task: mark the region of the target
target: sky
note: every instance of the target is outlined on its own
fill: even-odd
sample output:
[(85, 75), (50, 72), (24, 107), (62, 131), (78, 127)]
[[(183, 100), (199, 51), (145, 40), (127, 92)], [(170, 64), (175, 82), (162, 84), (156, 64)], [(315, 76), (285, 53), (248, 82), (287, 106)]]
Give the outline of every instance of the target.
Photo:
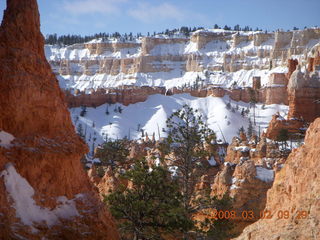
[[(59, 35), (66, 34), (73, 34), (88, 35), (101, 32), (114, 33), (112, 32), (129, 33), (131, 32), (136, 33), (140, 32), (144, 34), (163, 31), (166, 29), (180, 28), (181, 26), (196, 27), (201, 26), (207, 28), (212, 28), (216, 23), (220, 26), (228, 25), (232, 27), (237, 24), (244, 27), (248, 25), (254, 29), (257, 27), (266, 30), (271, 30), (282, 29), (287, 30), (296, 27), (302, 28), (307, 27), (320, 26), (320, 0), (163, 0), (165, 1), (157, 0), (38, 0), (41, 19), (41, 29), (44, 35), (55, 33)], [(2, 19), (4, 9), (6, 4), (6, 0), (0, 0), (0, 19)]]

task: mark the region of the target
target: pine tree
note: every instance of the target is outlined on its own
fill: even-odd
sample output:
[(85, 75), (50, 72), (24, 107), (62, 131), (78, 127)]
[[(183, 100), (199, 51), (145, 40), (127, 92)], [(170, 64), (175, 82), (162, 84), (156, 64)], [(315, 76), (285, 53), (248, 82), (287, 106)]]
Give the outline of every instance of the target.
[(252, 135), (254, 134), (254, 131), (251, 119), (249, 119), (249, 123), (247, 131), (247, 134), (249, 138), (253, 136)]
[(79, 123), (77, 129), (77, 134), (82, 138), (86, 137), (85, 136), (83, 132), (83, 127), (81, 123)]
[(112, 170), (117, 171), (119, 166), (125, 163), (126, 159), (129, 154), (128, 146), (128, 142), (125, 140), (108, 140), (103, 144), (101, 148), (99, 148), (96, 154), (96, 157), (98, 157), (104, 166), (111, 166)]
[(241, 126), (238, 130), (237, 135), (240, 136), (241, 132), (245, 134), (245, 130), (243, 126)]
[(282, 149), (285, 146), (287, 146), (287, 142), (289, 139), (289, 133), (288, 129), (280, 129), (279, 133), (278, 134), (276, 139), (278, 140), (276, 141), (282, 142)]
[(245, 111), (244, 108), (242, 108), (241, 113), (242, 117), (246, 116), (245, 115)]
[(82, 109), (80, 113), (80, 116), (83, 117), (85, 116), (87, 112), (86, 107), (87, 106), (82, 106), (81, 109)]
[[(205, 221), (201, 222), (201, 229), (206, 229), (206, 231), (201, 233), (204, 239), (217, 240), (223, 240), (230, 239), (236, 236), (231, 232), (234, 226), (231, 219), (214, 217), (207, 216)], [(215, 211), (219, 213), (220, 211), (224, 212), (228, 211), (229, 213), (232, 206), (232, 199), (226, 194), (219, 198), (215, 196), (213, 197), (210, 196), (210, 192), (201, 194), (204, 196), (197, 200), (197, 204), (202, 212), (206, 212), (210, 215)]]
[(186, 105), (184, 105), (181, 109), (171, 115), (167, 120), (168, 137), (166, 140), (167, 149), (172, 152), (173, 152), (174, 156), (171, 160), (171, 166), (175, 166), (178, 167), (177, 173), (178, 175), (179, 181), (183, 196), (183, 204), (187, 212), (191, 214), (193, 206), (190, 201), (194, 195), (194, 187), (197, 182), (206, 169), (202, 165), (201, 161), (210, 155), (204, 148), (204, 142), (210, 142), (216, 138), (215, 133), (207, 127), (207, 125), (203, 122), (202, 117), (199, 112)]
[(132, 188), (119, 187), (112, 193), (105, 198), (105, 202), (109, 205), (110, 210), (113, 216), (118, 219), (122, 235), (129, 237), (131, 239), (163, 239), (162, 234), (166, 234), (171, 233), (178, 234), (188, 230), (192, 227), (192, 221), (188, 219), (187, 214), (181, 203), (182, 196), (179, 190), (178, 183), (170, 177), (169, 171), (160, 166), (148, 166), (145, 160), (140, 161), (136, 161), (133, 168), (127, 171), (121, 178), (128, 180), (132, 183)]
[(231, 108), (232, 107), (230, 102), (229, 101), (226, 105), (226, 107), (229, 111)]

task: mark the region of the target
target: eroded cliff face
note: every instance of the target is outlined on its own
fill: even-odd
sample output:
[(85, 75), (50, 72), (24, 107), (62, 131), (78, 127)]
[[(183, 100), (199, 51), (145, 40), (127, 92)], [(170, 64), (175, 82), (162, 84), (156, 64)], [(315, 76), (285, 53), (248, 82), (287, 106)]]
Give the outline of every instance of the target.
[[(241, 240), (248, 239), (279, 239), (296, 239), (307, 240), (320, 238), (320, 220), (319, 216), (320, 210), (320, 198), (319, 200), (320, 191), (318, 167), (320, 163), (320, 150), (319, 146), (320, 134), (320, 117), (312, 123), (307, 132), (305, 140), (305, 145), (293, 151), (289, 156), (283, 168), (277, 173), (272, 187), (267, 194), (267, 202), (265, 211), (270, 211), (270, 218), (266, 219), (262, 219), (246, 228), (241, 235), (237, 239)], [(287, 217), (281, 216), (286, 211)]]
[(320, 105), (319, 101), (320, 97), (320, 71), (315, 71), (310, 73), (307, 71), (303, 73), (300, 66), (292, 74), (289, 81), (288, 88), (288, 93), (289, 111), (288, 118), (301, 118), (309, 122), (313, 121), (318, 117), (320, 117)]
[(36, 0), (7, 0), (7, 7), (0, 30), (0, 107), (0, 235), (0, 239), (14, 239), (18, 238), (35, 239), (118, 239), (118, 235), (112, 220), (108, 213), (100, 203), (85, 174), (80, 163), (80, 159), (87, 149), (84, 143), (76, 134), (62, 92), (46, 58), (44, 52), (44, 39), (40, 32), (40, 25), (38, 9)]
[[(308, 64), (308, 53), (320, 40), (320, 29), (314, 28), (296, 31), (267, 33), (259, 32), (239, 32), (219, 30), (209, 31), (205, 30), (194, 32), (190, 38), (174, 38), (146, 37), (136, 41), (128, 42), (115, 41), (105, 42), (95, 42), (75, 45), (67, 47), (46, 46), (46, 55), (54, 71), (58, 75), (63, 87), (80, 89), (114, 87), (125, 85), (135, 85), (164, 86), (168, 88), (175, 86), (182, 86), (195, 81), (198, 75), (208, 83), (217, 85), (230, 86), (235, 81), (239, 84), (243, 84), (242, 78), (246, 75), (264, 75), (270, 70), (280, 66), (285, 67), (289, 58), (297, 58), (300, 64), (304, 65)], [(279, 68), (277, 71), (283, 72)]]
[[(281, 168), (281, 164), (285, 163), (286, 157), (281, 155), (279, 148), (270, 142), (268, 143), (264, 137), (258, 143), (255, 135), (251, 139), (247, 139), (245, 134), (241, 131), (240, 138), (235, 137), (232, 142), (228, 147), (224, 163), (221, 167), (221, 171), (216, 176), (211, 186), (211, 195), (220, 197), (227, 193), (234, 199), (232, 209), (236, 211), (237, 218), (233, 219), (235, 224), (233, 230), (232, 230), (235, 235), (239, 235), (245, 227), (260, 219), (260, 213), (265, 208), (267, 191), (271, 188), (274, 178), (274, 174)], [(251, 213), (251, 217), (245, 218), (243, 213)]]

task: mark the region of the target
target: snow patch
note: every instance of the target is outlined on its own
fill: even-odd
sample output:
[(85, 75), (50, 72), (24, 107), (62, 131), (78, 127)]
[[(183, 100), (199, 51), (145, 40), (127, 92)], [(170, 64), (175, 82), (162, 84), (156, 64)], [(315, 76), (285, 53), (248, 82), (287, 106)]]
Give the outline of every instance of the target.
[(250, 151), (250, 147), (246, 146), (241, 146), (237, 147), (234, 147), (234, 149), (235, 151), (248, 152)]
[(7, 132), (3, 131), (0, 131), (0, 147), (4, 147), (7, 148), (11, 146), (11, 142), (14, 141), (15, 137), (11, 134)]
[(256, 167), (256, 178), (260, 179), (261, 181), (268, 182), (272, 182), (274, 179), (274, 172), (275, 171), (271, 170), (261, 167), (257, 166), (259, 167)]
[(35, 191), (25, 178), (22, 177), (16, 170), (12, 163), (8, 163), (3, 171), (1, 172), (0, 177), (4, 177), (4, 183), (7, 191), (13, 203), (12, 207), (14, 207), (16, 211), (16, 217), (21, 219), (21, 222), (26, 225), (32, 227), (33, 232), (37, 231), (33, 226), (34, 223), (45, 223), (49, 227), (59, 223), (59, 218), (67, 219), (72, 217), (79, 216), (74, 200), (69, 200), (63, 196), (58, 197), (57, 200), (58, 205), (52, 210), (37, 205), (33, 198)]
[[(166, 120), (173, 112), (179, 109), (186, 104), (199, 111), (208, 127), (212, 129), (217, 135), (217, 140), (222, 140), (230, 143), (235, 135), (237, 135), (238, 129), (243, 126), (246, 130), (248, 126), (248, 118), (252, 118), (253, 113), (252, 108), (248, 116), (241, 116), (241, 109), (250, 107), (248, 103), (231, 101), (232, 108), (240, 107), (235, 112), (226, 109), (226, 104), (230, 101), (228, 97), (219, 98), (210, 96), (203, 98), (192, 97), (190, 94), (176, 94), (172, 96), (167, 96), (156, 94), (148, 97), (146, 101), (133, 104), (126, 106), (118, 103), (109, 105), (105, 104), (95, 108), (87, 108), (87, 114), (83, 117), (79, 116), (82, 110), (81, 107), (70, 109), (71, 115), (76, 128), (81, 124), (83, 129), (83, 133), (86, 133), (86, 141), (90, 147), (103, 143), (106, 137), (109, 139), (120, 139), (125, 137), (137, 140), (141, 138), (141, 129), (151, 137), (154, 132), (156, 140), (167, 136), (166, 129)], [(261, 109), (262, 104), (257, 104), (256, 111), (257, 127), (266, 128), (273, 115), (277, 112), (288, 112), (288, 106), (282, 105), (266, 105), (265, 109)], [(113, 111), (119, 107), (123, 109), (121, 113)], [(219, 152), (220, 156), (226, 154), (222, 148)], [(251, 149), (247, 147), (240, 147), (240, 150)], [(105, 115), (108, 108), (109, 114)]]
[(208, 161), (211, 167), (212, 166), (217, 166), (217, 163), (213, 155)]

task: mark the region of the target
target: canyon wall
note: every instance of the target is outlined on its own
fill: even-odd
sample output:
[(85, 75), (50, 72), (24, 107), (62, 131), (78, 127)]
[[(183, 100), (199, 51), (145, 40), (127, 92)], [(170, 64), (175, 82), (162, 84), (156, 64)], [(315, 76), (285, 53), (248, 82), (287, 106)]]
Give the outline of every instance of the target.
[(289, 81), (288, 88), (288, 93), (289, 111), (288, 118), (301, 118), (309, 122), (314, 121), (318, 117), (320, 117), (320, 71), (309, 72), (302, 73), (300, 65), (292, 74)]
[(106, 103), (121, 103), (126, 106), (136, 103), (146, 101), (149, 96), (155, 94), (169, 95), (187, 93), (195, 97), (208, 97), (206, 96), (221, 97), (228, 96), (235, 101), (242, 101), (247, 103), (251, 101), (253, 96), (259, 102), (267, 104), (288, 104), (288, 96), (286, 87), (288, 81), (285, 74), (276, 73), (278, 74), (272, 74), (270, 78), (270, 83), (268, 87), (252, 90), (255, 88), (250, 88), (228, 89), (219, 87), (209, 86), (208, 87), (195, 90), (188, 88), (177, 88), (167, 89), (163, 87), (151, 87), (147, 86), (139, 87), (134, 87), (127, 86), (119, 88), (99, 89), (98, 90), (90, 89), (88, 93), (81, 91), (77, 91), (71, 92), (68, 90), (65, 91), (67, 104), (70, 108), (83, 106), (90, 107), (96, 107)]
[(293, 151), (289, 156), (283, 168), (277, 173), (272, 187), (267, 194), (267, 201), (265, 210), (266, 214), (265, 219), (261, 219), (257, 222), (247, 227), (237, 239), (241, 240), (266, 239), (296, 239), (307, 240), (320, 238), (319, 216), (320, 208), (320, 202), (319, 195), (320, 193), (318, 167), (320, 163), (320, 150), (319, 146), (320, 136), (320, 117), (312, 123), (307, 132), (305, 140), (305, 145)]
[(44, 39), (40, 32), (40, 25), (37, 0), (7, 0), (7, 6), (0, 29), (0, 104), (1, 108), (0, 119), (0, 239), (118, 239), (118, 234), (110, 215), (100, 202), (96, 193), (92, 188), (80, 162), (81, 158), (87, 150), (85, 143), (78, 137), (72, 124), (63, 93), (60, 89), (57, 80), (45, 58), (44, 49)]
[[(54, 71), (58, 75), (62, 87), (83, 90), (90, 88), (99, 89), (97, 88), (117, 87), (125, 85), (147, 86), (164, 86), (168, 88), (192, 84), (198, 76), (205, 82), (222, 86), (229, 86), (235, 81), (240, 84), (248, 85), (253, 75), (264, 75), (271, 70), (275, 72), (284, 72), (284, 69), (274, 69), (280, 67), (286, 67), (287, 61), (292, 58), (297, 59), (301, 65), (306, 66), (308, 62), (308, 53), (320, 41), (320, 28), (314, 28), (287, 32), (278, 31), (270, 33), (258, 32), (240, 32), (220, 30), (200, 30), (195, 32), (188, 38), (162, 36), (154, 37), (146, 37), (128, 42), (117, 40), (102, 42), (96, 41), (64, 47), (52, 46), (46, 46), (46, 56)], [(311, 64), (318, 62), (317, 57)], [(251, 72), (250, 77), (243, 76)]]

